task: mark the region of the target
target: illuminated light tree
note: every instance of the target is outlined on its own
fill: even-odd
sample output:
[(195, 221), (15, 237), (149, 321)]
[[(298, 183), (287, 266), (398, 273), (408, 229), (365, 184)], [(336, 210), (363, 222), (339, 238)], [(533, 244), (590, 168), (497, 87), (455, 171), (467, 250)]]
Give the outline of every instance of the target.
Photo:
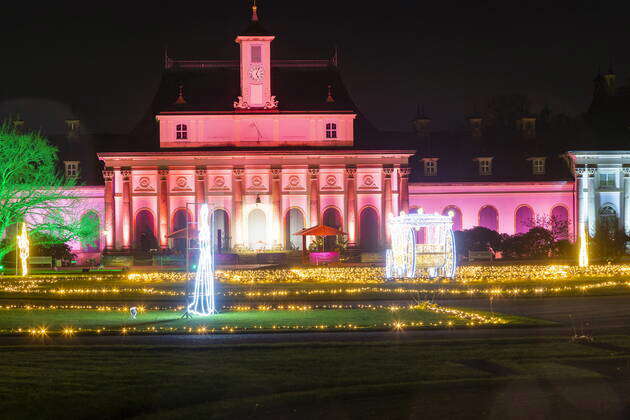
[[(22, 232), (17, 238), (18, 245), (22, 267), (22, 276), (26, 276), (28, 273), (28, 264), (29, 250), (30, 246), (28, 237), (26, 229), (26, 224), (22, 223)], [(17, 266), (16, 271), (17, 273)]]
[(216, 313), (214, 301), (214, 259), (211, 229), (209, 219), (212, 217), (209, 212), (208, 205), (204, 203), (201, 206), (199, 220), (199, 260), (197, 266), (192, 302), (187, 307), (188, 313), (203, 316), (207, 316)]
[(95, 240), (98, 233), (95, 227), (79, 221), (78, 197), (72, 187), (76, 186), (76, 180), (61, 175), (58, 169), (57, 149), (38, 133), (19, 133), (6, 122), (0, 126), (0, 237), (6, 238), (0, 245), (0, 261), (9, 253), (15, 249), (16, 241), (7, 239), (8, 234), (14, 232), (12, 226), (27, 222), (31, 245), (36, 245), (43, 241), (49, 243), (63, 243), (73, 240), (80, 240), (85, 243)]

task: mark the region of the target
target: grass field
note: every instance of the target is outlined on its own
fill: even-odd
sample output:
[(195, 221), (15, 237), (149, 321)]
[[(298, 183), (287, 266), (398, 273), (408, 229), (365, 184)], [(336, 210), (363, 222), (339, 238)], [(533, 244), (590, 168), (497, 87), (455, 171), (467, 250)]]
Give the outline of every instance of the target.
[(61, 309), (0, 309), (0, 332), (5, 334), (28, 333), (37, 335), (52, 334), (124, 333), (129, 334), (238, 332), (249, 331), (262, 332), (266, 331), (351, 330), (381, 330), (423, 328), (446, 328), (487, 326), (549, 325), (542, 321), (519, 317), (447, 308), (436, 305), (426, 304), (416, 308), (335, 309), (253, 310), (224, 312), (208, 317), (194, 317), (190, 319), (182, 319), (182, 310), (143, 310), (132, 320), (127, 310)]
[[(565, 337), (541, 337), (533, 339), (445, 340), (334, 343), (176, 346), (78, 345), (69, 337), (65, 345), (5, 346), (0, 348), (0, 394), (0, 411), (3, 418), (113, 418), (143, 416), (150, 418), (243, 418), (251, 416), (262, 418), (408, 418), (430, 412), (433, 418), (499, 417), (506, 410), (519, 418), (574, 418), (609, 417), (620, 412), (630, 402), (627, 379), (630, 368), (630, 337), (599, 337), (600, 347), (587, 343), (572, 343)], [(612, 347), (600, 348), (608, 342), (613, 342)], [(549, 405), (544, 396), (551, 396)]]

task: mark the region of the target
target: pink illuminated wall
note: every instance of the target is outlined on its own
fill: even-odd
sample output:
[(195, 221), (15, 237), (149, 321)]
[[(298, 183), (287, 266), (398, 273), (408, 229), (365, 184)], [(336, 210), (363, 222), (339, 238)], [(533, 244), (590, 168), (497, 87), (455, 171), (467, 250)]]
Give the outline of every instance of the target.
[(443, 214), (452, 209), (456, 215), (454, 229), (469, 229), (480, 225), (490, 228), (495, 227), (499, 233), (514, 234), (528, 229), (526, 221), (539, 216), (548, 216), (555, 215), (569, 221), (569, 231), (573, 237), (574, 229), (574, 183), (569, 181), (523, 183), (517, 182), (503, 183), (497, 182), (471, 183), (410, 183), (410, 208), (423, 208), (424, 212)]

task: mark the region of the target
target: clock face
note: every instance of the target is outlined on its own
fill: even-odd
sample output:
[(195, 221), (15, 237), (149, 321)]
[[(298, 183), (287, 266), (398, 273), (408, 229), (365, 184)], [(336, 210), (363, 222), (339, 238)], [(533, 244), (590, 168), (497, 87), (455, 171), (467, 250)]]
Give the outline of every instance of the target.
[(258, 82), (262, 81), (264, 75), (264, 71), (262, 67), (260, 66), (255, 66), (250, 68), (249, 73), (250, 78), (254, 81)]

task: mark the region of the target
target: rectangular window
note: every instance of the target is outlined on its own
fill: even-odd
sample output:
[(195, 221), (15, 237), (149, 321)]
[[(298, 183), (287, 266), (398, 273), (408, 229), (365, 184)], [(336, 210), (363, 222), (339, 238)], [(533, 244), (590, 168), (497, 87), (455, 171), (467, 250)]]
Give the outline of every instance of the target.
[(543, 158), (537, 158), (532, 160), (533, 170), (533, 174), (538, 175), (544, 174), (545, 172), (545, 159)]
[(177, 124), (176, 127), (176, 139), (179, 140), (186, 140), (188, 139), (188, 135), (187, 126), (186, 124)]
[(336, 139), (337, 137), (337, 127), (336, 123), (326, 123), (326, 139)]
[(437, 161), (433, 160), (428, 160), (424, 161), (424, 175), (427, 176), (436, 176), (437, 174)]
[(492, 173), (492, 162), (490, 158), (482, 158), (484, 159), (479, 159), (479, 174), (484, 176), (491, 175)]
[(262, 61), (261, 56), (261, 46), (251, 46), (251, 62), (254, 63), (259, 63)]
[(599, 176), (599, 187), (605, 189), (614, 188), (616, 184), (615, 179), (615, 174), (611, 173), (601, 173)]
[(67, 177), (72, 178), (76, 178), (78, 175), (79, 162), (77, 161), (65, 161), (65, 173)]

